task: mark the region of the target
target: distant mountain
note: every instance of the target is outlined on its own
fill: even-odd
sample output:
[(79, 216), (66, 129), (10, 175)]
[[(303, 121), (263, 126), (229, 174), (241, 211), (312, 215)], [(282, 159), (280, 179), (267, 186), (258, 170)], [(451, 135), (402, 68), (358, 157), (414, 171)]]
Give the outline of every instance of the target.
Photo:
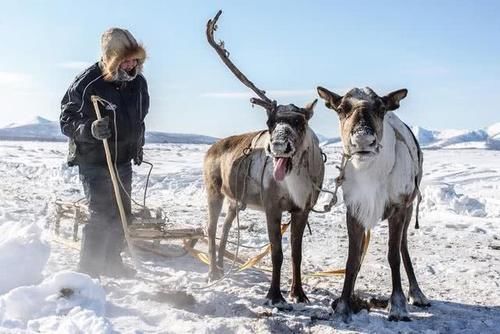
[[(411, 127), (421, 146), (427, 149), (456, 148), (480, 148), (500, 150), (500, 121), (484, 129), (474, 130), (430, 130), (415, 126)], [(65, 141), (68, 139), (60, 133), (59, 123), (55, 121), (51, 121), (41, 117), (37, 117), (32, 120), (23, 124), (12, 124), (0, 129), (0, 140), (24, 140), (47, 141)], [(211, 144), (218, 140), (213, 137), (194, 134), (164, 133), (164, 132), (150, 131), (146, 133), (146, 143), (172, 143), (195, 144)], [(329, 138), (317, 133), (321, 145), (340, 145), (340, 137)]]
[[(67, 141), (67, 137), (61, 134), (59, 123), (60, 122), (48, 120), (42, 117), (36, 117), (36, 118), (23, 124), (10, 124), (4, 128), (0, 128), (0, 140), (23, 140), (46, 141)], [(193, 134), (188, 134), (168, 133), (152, 131), (153, 132), (146, 132), (146, 143), (172, 143), (195, 144), (209, 144), (213, 143), (218, 139), (213, 137)]]
[(178, 143), (201, 144), (212, 144), (219, 139), (217, 138), (208, 136), (191, 134), (168, 133), (151, 131), (146, 133), (145, 139), (146, 143)]
[(416, 126), (412, 127), (412, 130), (423, 148), (431, 149), (452, 148), (473, 148), (500, 149), (500, 122), (485, 129), (473, 130), (429, 130)]
[(488, 138), (486, 143), (489, 148), (491, 149), (500, 150), (500, 122), (492, 125), (487, 128), (486, 131), (488, 135)]
[(335, 143), (340, 142), (340, 138), (338, 137), (329, 138), (321, 134), (316, 133), (316, 135), (318, 138), (320, 145), (326, 145)]
[[(500, 122), (492, 125), (484, 129), (474, 130), (430, 130), (417, 126), (410, 127), (412, 130), (419, 142), (421, 147), (425, 149), (454, 149), (463, 148), (472, 149), (476, 148), (500, 150)], [(321, 140), (322, 145), (340, 145), (340, 138), (332, 138), (322, 141)]]
[(33, 119), (23, 124), (19, 124), (13, 123), (3, 128), (0, 128), (0, 140), (28, 140), (51, 141), (66, 141), (67, 139), (63, 134), (62, 136), (58, 122), (48, 120), (38, 116)]

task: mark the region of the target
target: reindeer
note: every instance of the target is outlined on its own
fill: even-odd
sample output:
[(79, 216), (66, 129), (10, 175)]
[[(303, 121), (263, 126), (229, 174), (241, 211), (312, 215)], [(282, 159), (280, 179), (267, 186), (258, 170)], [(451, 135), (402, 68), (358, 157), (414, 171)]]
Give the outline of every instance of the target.
[[(280, 277), (283, 258), (282, 249), (281, 222), (283, 212), (291, 212), (291, 230), (292, 282), (290, 296), (297, 302), (310, 302), (302, 289), (301, 274), (302, 239), (309, 213), (317, 200), (324, 175), (324, 164), (317, 137), (309, 127), (308, 122), (313, 115), (313, 109), (317, 100), (303, 108), (292, 105), (277, 105), (276, 101), (271, 101), (267, 96), (242, 74), (230, 60), (222, 42), (216, 43), (213, 35), (221, 10), (215, 17), (207, 23), (207, 38), (210, 44), (217, 52), (223, 61), (242, 83), (253, 90), (260, 98), (252, 98), (251, 102), (264, 108), (267, 112), (267, 130), (228, 137), (217, 142), (209, 148), (204, 159), (204, 178), (208, 202), (209, 280), (219, 279), (223, 274), (223, 258), (229, 229), (240, 208), (245, 206), (265, 212), (268, 234), (271, 245), (272, 267), (272, 276), (271, 285), (266, 297), (271, 305), (286, 309), (291, 308), (282, 295), (280, 289)], [(216, 262), (216, 234), (218, 220), (225, 198), (228, 202), (228, 211), (225, 219), (218, 257)]]
[(423, 157), (418, 143), (411, 131), (392, 111), (399, 108), (399, 102), (408, 95), (406, 89), (397, 90), (381, 98), (370, 88), (354, 88), (345, 95), (340, 96), (322, 87), (317, 87), (318, 95), (326, 101), (325, 106), (337, 112), (340, 122), (340, 129), (344, 155), (347, 160), (344, 170), (343, 195), (347, 210), (346, 217), (349, 241), (349, 247), (345, 280), (341, 296), (336, 305), (335, 311), (346, 323), (352, 319), (352, 295), (357, 275), (361, 265), (363, 236), (366, 230), (372, 228), (381, 220), (388, 219), (389, 231), (388, 256), (392, 277), (392, 294), (390, 300), (389, 320), (400, 321), (409, 321), (406, 299), (401, 287), (400, 264), (400, 253), (402, 254), (404, 266), (409, 280), (409, 301), (418, 306), (429, 306), (430, 302), (421, 291), (416, 278), (408, 250), (407, 233), (412, 214), (414, 199), (420, 196), (419, 187), (422, 176)]

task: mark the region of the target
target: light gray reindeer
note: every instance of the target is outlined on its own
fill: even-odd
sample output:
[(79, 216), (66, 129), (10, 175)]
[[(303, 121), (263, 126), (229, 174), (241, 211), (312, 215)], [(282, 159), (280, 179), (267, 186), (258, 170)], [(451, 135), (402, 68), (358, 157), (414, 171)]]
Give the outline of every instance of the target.
[(363, 236), (366, 229), (371, 229), (381, 220), (388, 219), (389, 227), (388, 260), (391, 268), (392, 278), (392, 294), (390, 300), (389, 320), (400, 320), (409, 321), (406, 299), (402, 289), (400, 271), (401, 253), (409, 282), (409, 300), (416, 306), (430, 306), (429, 301), (422, 292), (417, 282), (408, 250), (407, 231), (411, 219), (414, 199), (420, 195), (418, 189), (422, 175), (423, 156), (417, 141), (410, 129), (391, 111), (399, 108), (399, 103), (407, 94), (407, 89), (401, 89), (380, 98), (371, 88), (354, 88), (345, 95), (340, 96), (322, 87), (317, 87), (318, 95), (326, 101), (326, 106), (336, 111), (340, 121), (340, 130), (344, 154), (347, 159), (344, 171), (343, 192), (344, 200), (347, 207), (347, 225), (349, 241), (349, 249), (343, 291), (334, 311), (346, 321), (351, 321), (352, 307), (352, 296), (357, 275), (361, 265)]
[[(208, 227), (209, 251), (209, 280), (214, 280), (223, 276), (223, 258), (229, 229), (241, 205), (264, 211), (266, 216), (268, 234), (271, 245), (272, 269), (272, 279), (267, 298), (271, 304), (281, 308), (290, 308), (280, 292), (280, 277), (283, 258), (282, 249), (282, 238), (280, 229), (283, 212), (291, 212), (292, 282), (290, 296), (297, 302), (309, 302), (302, 288), (301, 275), (302, 237), (310, 212), (317, 200), (324, 175), (324, 164), (317, 137), (309, 127), (308, 122), (313, 115), (313, 109), (317, 100), (304, 108), (300, 108), (294, 105), (277, 105), (276, 101), (272, 101), (240, 72), (230, 60), (222, 42), (218, 45), (214, 40), (214, 32), (221, 10), (215, 17), (207, 22), (207, 38), (210, 44), (217, 52), (223, 61), (242, 83), (253, 90), (260, 98), (251, 99), (251, 102), (265, 108), (267, 112), (267, 131), (247, 133), (222, 139), (216, 143), (207, 151), (204, 161), (204, 177), (207, 195), (209, 216)], [(216, 234), (218, 220), (225, 198), (228, 202), (228, 211), (225, 219), (218, 257), (216, 262)]]

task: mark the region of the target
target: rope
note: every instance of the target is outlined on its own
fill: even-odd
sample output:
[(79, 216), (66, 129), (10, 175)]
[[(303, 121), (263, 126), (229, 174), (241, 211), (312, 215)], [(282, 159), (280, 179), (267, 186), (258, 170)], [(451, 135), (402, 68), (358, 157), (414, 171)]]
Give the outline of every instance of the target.
[(150, 176), (153, 168), (153, 164), (149, 162), (145, 161), (142, 162), (150, 166), (146, 180), (146, 181), (143, 198), (143, 206), (146, 207), (146, 196), (149, 183)]
[(332, 198), (328, 204), (324, 206), (323, 211), (317, 210), (312, 207), (311, 211), (317, 213), (325, 213), (330, 212), (332, 207), (338, 202), (337, 192), (339, 187), (343, 184), (345, 177), (345, 169), (348, 161), (350, 160), (351, 156), (343, 152), (340, 166), (336, 166), (339, 170), (339, 175), (335, 179), (335, 186), (333, 192), (320, 187), (314, 182), (310, 176), (312, 185), (317, 191), (322, 192), (328, 193), (332, 195)]
[[(125, 239), (132, 258), (137, 266), (138, 262), (139, 263), (133, 249), (132, 241), (129, 234), (128, 228), (128, 224), (126, 215), (121, 197), (119, 186), (116, 177), (117, 174), (119, 174), (117, 170), (115, 170), (116, 160), (114, 166), (111, 160), (111, 155), (107, 139), (102, 139), (104, 147), (107, 163), (112, 181), (115, 197), (118, 207)], [(98, 96), (93, 95), (91, 98), (98, 119), (102, 118), (99, 107), (98, 103), (102, 104), (105, 100)]]

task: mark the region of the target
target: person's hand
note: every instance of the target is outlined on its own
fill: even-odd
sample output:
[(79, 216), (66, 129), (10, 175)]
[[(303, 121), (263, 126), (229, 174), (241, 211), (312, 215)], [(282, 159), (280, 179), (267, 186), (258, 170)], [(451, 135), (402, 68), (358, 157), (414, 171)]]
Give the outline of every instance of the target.
[(111, 137), (111, 130), (109, 124), (109, 118), (107, 115), (106, 117), (93, 121), (91, 127), (91, 132), (93, 137), (99, 140), (102, 140)]

